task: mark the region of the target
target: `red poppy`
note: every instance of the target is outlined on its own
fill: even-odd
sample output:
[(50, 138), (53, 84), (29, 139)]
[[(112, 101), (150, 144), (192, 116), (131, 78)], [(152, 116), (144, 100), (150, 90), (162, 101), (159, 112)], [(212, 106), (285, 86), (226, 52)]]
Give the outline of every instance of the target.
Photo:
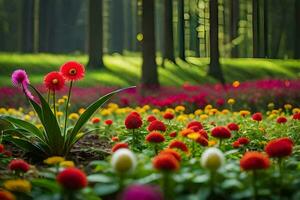
[(165, 139), (163, 135), (161, 133), (153, 131), (154, 132), (149, 133), (146, 137), (146, 141), (148, 141), (150, 143), (160, 143), (165, 141)]
[(68, 61), (70, 62), (67, 62), (61, 66), (60, 71), (65, 79), (68, 81), (74, 81), (79, 80), (83, 78), (85, 74), (85, 69), (83, 65), (77, 62), (73, 61)]
[(239, 126), (235, 123), (231, 123), (227, 125), (227, 128), (232, 131), (239, 131)]
[(172, 132), (168, 135), (171, 137), (176, 137), (177, 136), (177, 132)]
[(3, 144), (0, 144), (0, 153), (3, 153), (4, 152), (4, 148), (5, 149)]
[(214, 128), (213, 128), (211, 132), (212, 136), (218, 138), (229, 138), (231, 137), (231, 133), (230, 132), (226, 127), (219, 126)]
[(242, 157), (240, 161), (240, 165), (243, 170), (252, 170), (263, 169), (267, 169), (270, 165), (270, 161), (268, 157), (263, 154), (259, 152), (251, 151), (253, 152), (246, 152), (243, 157)]
[(30, 165), (25, 161), (21, 159), (16, 159), (14, 160), (13, 160), (9, 163), (8, 168), (9, 170), (13, 171), (24, 172), (24, 173), (28, 171), (30, 169)]
[(141, 127), (143, 122), (142, 121), (141, 117), (138, 113), (134, 112), (130, 113), (126, 118), (125, 121), (125, 125), (127, 129), (137, 129)]
[(300, 113), (296, 113), (293, 115), (293, 119), (296, 120), (300, 120)]
[(163, 171), (174, 171), (178, 170), (180, 166), (178, 161), (173, 155), (169, 154), (160, 154), (155, 157), (154, 156), (153, 162), (152, 162), (155, 169)]
[(208, 136), (207, 132), (203, 129), (202, 129), (197, 132), (203, 137), (208, 140)]
[(164, 114), (163, 117), (164, 119), (171, 120), (174, 118), (174, 114), (168, 112)]
[(93, 117), (95, 118), (91, 118), (93, 119), (91, 120), (93, 124), (96, 124), (100, 122), (100, 118), (96, 117)]
[(282, 123), (286, 123), (287, 122), (287, 118), (282, 116), (280, 117), (278, 117), (276, 121), (277, 123), (281, 124)]
[(63, 76), (62, 77), (61, 73), (57, 72), (51, 72), (47, 74), (44, 78), (44, 84), (47, 89), (53, 91), (58, 91), (62, 89), (63, 89), (63, 88), (65, 84), (65, 80)]
[(158, 120), (153, 120), (155, 121), (152, 121), (148, 127), (148, 131), (155, 131), (153, 130), (165, 132), (166, 131), (166, 127), (164, 123)]
[(169, 145), (169, 148), (175, 148), (179, 149), (184, 152), (188, 152), (188, 149), (185, 143), (181, 141), (177, 140), (173, 140)]
[(83, 188), (87, 186), (88, 182), (85, 173), (78, 169), (73, 167), (69, 168), (67, 168), (65, 169), (57, 175), (57, 179), (56, 177), (57, 182), (65, 188), (69, 190), (78, 190)]
[(201, 136), (199, 136), (196, 140), (197, 143), (203, 146), (208, 146), (208, 141), (205, 137)]
[(192, 122), (188, 123), (187, 128), (190, 128), (195, 126), (198, 127), (198, 130), (195, 131), (197, 131), (203, 128), (202, 124), (200, 122), (196, 121), (190, 121)]
[(152, 115), (151, 115), (147, 117), (147, 121), (150, 122), (157, 120), (156, 119), (156, 117)]
[(239, 144), (245, 145), (249, 143), (251, 141), (247, 138), (245, 137), (241, 137), (236, 140), (240, 143)]
[(105, 124), (109, 126), (113, 124), (113, 120), (107, 119), (109, 120), (105, 120)]
[(263, 118), (262, 113), (258, 113), (260, 112), (256, 113), (252, 115), (252, 119), (255, 121), (262, 121)]
[(240, 141), (234, 141), (232, 144), (233, 148), (238, 148), (242, 145), (238, 142)]
[(265, 147), (265, 151), (269, 156), (270, 157), (277, 157), (281, 158), (282, 157), (289, 156), (292, 154), (293, 146), (293, 142), (291, 139), (284, 137), (286, 138), (280, 138), (269, 141)]
[(128, 144), (123, 142), (119, 142), (121, 143), (117, 143), (112, 147), (111, 151), (113, 152), (117, 152), (116, 151), (122, 148), (127, 148), (128, 150)]
[(175, 150), (173, 149), (168, 148), (163, 150), (158, 154), (170, 154), (175, 157), (178, 162), (182, 161), (181, 160), (181, 157), (179, 153)]

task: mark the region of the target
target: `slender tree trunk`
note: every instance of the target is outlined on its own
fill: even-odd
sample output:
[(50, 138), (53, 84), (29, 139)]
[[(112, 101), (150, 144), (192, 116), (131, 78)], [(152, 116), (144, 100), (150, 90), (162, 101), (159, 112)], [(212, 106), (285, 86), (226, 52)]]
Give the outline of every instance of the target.
[(157, 67), (155, 59), (156, 55), (155, 40), (155, 25), (154, 21), (155, 19), (154, 14), (154, 10), (155, 0), (143, 0), (142, 3), (142, 32), (143, 36), (142, 45), (142, 56), (143, 60), (142, 67), (142, 74), (141, 78), (142, 86), (146, 88), (157, 87), (159, 86)]
[(269, 57), (269, 53), (268, 46), (269, 48), (269, 43), (268, 39), (269, 40), (268, 36), (269, 32), (268, 24), (269, 22), (268, 17), (269, 19), (268, 12), (269, 14), (268, 5), (268, 0), (264, 0), (264, 38), (263, 36), (264, 40), (264, 50), (263, 57), (269, 58), (267, 57)]
[(299, 0), (295, 0), (295, 35), (294, 52), (294, 58), (296, 59), (300, 59), (300, 36), (299, 38), (300, 34), (300, 2)]
[(189, 4), (190, 20), (190, 50), (194, 51), (196, 57), (200, 57), (200, 40), (198, 36), (198, 31), (199, 21), (198, 4), (198, 0), (190, 0)]
[(22, 29), (22, 52), (33, 52), (33, 45), (34, 27), (34, 0), (25, 0), (21, 3), (23, 3), (22, 20), (23, 18)]
[(259, 23), (259, 0), (252, 0), (252, 9), (253, 7), (252, 14), (252, 21), (253, 39), (253, 57), (256, 58), (260, 57), (259, 46), (260, 48), (259, 37), (260, 30)]
[(178, 0), (178, 35), (179, 41), (178, 45), (179, 51), (179, 58), (183, 60), (185, 60), (185, 35), (184, 28), (185, 30), (184, 21), (184, 0)]
[(117, 53), (121, 54), (123, 53), (124, 39), (124, 5), (123, 1), (125, 0), (113, 0), (111, 1), (111, 5), (110, 12), (111, 16), (109, 22), (110, 20), (110, 53)]
[(38, 53), (39, 49), (39, 34), (40, 36), (39, 31), (39, 14), (40, 0), (34, 0), (34, 25), (33, 36), (34, 34), (33, 39), (33, 51), (34, 53)]
[(89, 0), (89, 9), (88, 24), (89, 22), (88, 34), (89, 38), (88, 39), (88, 50), (89, 58), (88, 67), (97, 69), (104, 68), (103, 59), (103, 29), (102, 8), (102, 0)]
[(124, 35), (125, 41), (124, 48), (130, 51), (134, 50), (133, 49), (133, 40), (132, 42), (133, 36), (132, 38), (133, 32), (132, 28), (133, 26), (133, 20), (132, 15), (133, 17), (132, 9), (131, 0), (126, 0), (124, 3), (124, 15), (126, 20), (124, 20), (125, 22), (124, 30), (125, 37)]
[(209, 75), (215, 78), (221, 82), (223, 84), (225, 84), (225, 80), (223, 74), (222, 69), (220, 65), (219, 59), (220, 57), (219, 52), (219, 48), (218, 29), (218, 0), (209, 0), (209, 8), (210, 28), (210, 62), (208, 74)]
[(236, 43), (234, 41), (238, 36), (239, 17), (239, 0), (230, 0), (230, 8), (231, 12), (230, 19), (230, 40), (232, 44), (231, 53), (231, 57), (236, 58), (239, 56), (238, 53), (238, 47)]
[(173, 7), (172, 0), (165, 0), (163, 1), (164, 3), (164, 46), (163, 59), (167, 59), (173, 62), (175, 62), (174, 52), (173, 33)]

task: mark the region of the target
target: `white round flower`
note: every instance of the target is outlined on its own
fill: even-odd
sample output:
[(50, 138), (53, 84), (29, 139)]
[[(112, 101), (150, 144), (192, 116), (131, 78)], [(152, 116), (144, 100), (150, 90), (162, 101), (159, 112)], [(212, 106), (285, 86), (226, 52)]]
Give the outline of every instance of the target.
[(224, 164), (225, 160), (225, 158), (223, 152), (217, 148), (212, 147), (210, 148), (209, 148), (202, 153), (201, 160), (201, 165), (205, 168), (212, 170), (216, 170)]
[(118, 150), (112, 155), (111, 164), (114, 170), (119, 173), (125, 173), (133, 171), (136, 167), (137, 163), (137, 161), (136, 157), (134, 153), (128, 149), (123, 148)]

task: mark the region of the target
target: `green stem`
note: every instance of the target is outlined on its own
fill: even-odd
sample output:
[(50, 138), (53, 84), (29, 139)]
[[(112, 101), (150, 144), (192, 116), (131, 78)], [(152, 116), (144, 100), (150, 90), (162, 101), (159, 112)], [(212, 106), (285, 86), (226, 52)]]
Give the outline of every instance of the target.
[(281, 198), (282, 188), (283, 173), (283, 164), (282, 160), (283, 162), (282, 158), (278, 158), (278, 162), (279, 176), (279, 195)]
[(64, 131), (64, 138), (66, 134), (67, 124), (68, 118), (68, 114), (69, 104), (71, 96), (71, 92), (73, 84), (73, 80), (72, 82), (71, 80), (68, 93), (68, 98), (66, 102), (65, 111), (65, 116)]
[(224, 140), (220, 139), (219, 142), (219, 146), (220, 150), (222, 146), (222, 141)]
[(47, 99), (49, 105), (50, 102), (50, 90), (48, 90)]
[(55, 90), (53, 90), (53, 105), (54, 115), (56, 118), (56, 101)]
[(158, 153), (158, 145), (156, 144), (154, 144), (154, 152), (156, 156)]
[(210, 172), (210, 180), (209, 184), (210, 188), (210, 195), (213, 196), (214, 195), (214, 191), (215, 179), (215, 172), (216, 171), (212, 170)]
[(165, 199), (164, 197), (164, 199), (172, 200), (173, 198), (172, 191), (171, 193), (170, 186), (170, 176), (169, 172), (164, 172), (163, 175), (162, 186), (164, 194)]
[(253, 170), (252, 182), (253, 192), (253, 199), (256, 200), (257, 200), (258, 194), (257, 190), (256, 181), (257, 174), (256, 170)]

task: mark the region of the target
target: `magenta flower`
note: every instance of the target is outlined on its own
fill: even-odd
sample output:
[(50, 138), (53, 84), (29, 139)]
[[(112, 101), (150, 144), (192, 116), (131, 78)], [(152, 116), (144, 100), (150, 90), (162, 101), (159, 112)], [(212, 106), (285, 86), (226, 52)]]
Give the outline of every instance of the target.
[(163, 196), (161, 192), (156, 188), (152, 186), (146, 185), (130, 185), (132, 186), (128, 186), (123, 193), (122, 196), (121, 200), (131, 200), (135, 199), (144, 200), (163, 200)]
[(30, 82), (28, 78), (28, 76), (25, 70), (17, 69), (19, 70), (15, 70), (12, 75), (12, 81), (13, 85), (15, 85), (17, 87), (22, 87), (23, 90), (25, 94), (28, 98), (32, 99), (34, 98), (30, 91), (28, 90), (28, 86)]

